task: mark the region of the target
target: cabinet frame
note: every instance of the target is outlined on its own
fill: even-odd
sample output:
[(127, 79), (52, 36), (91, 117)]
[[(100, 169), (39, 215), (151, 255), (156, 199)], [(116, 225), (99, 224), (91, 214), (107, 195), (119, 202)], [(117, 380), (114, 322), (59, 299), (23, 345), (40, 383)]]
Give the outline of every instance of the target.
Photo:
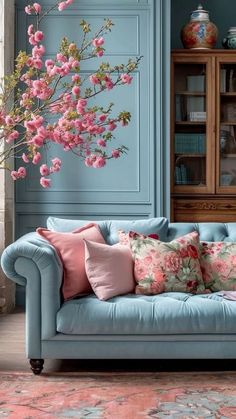
[[(224, 186), (220, 185), (220, 135), (221, 117), (220, 113), (221, 105), (220, 79), (220, 74), (221, 64), (236, 64), (236, 57), (234, 52), (234, 55), (230, 54), (226, 56), (225, 54), (221, 54), (217, 55), (216, 60), (216, 92), (219, 92), (216, 95), (216, 194), (223, 194), (236, 195), (236, 186)], [(235, 103), (236, 101), (236, 92), (232, 92), (230, 97), (235, 97)], [(236, 120), (234, 124), (236, 125)]]
[[(170, 140), (171, 158), (171, 221), (175, 221), (179, 222), (190, 221), (196, 222), (201, 221), (223, 222), (236, 221), (236, 185), (225, 186), (220, 184), (221, 167), (220, 140), (221, 116), (220, 71), (222, 64), (232, 64), (236, 65), (236, 57), (235, 50), (216, 49), (208, 50), (182, 50), (173, 50), (171, 56), (171, 97), (170, 122), (171, 136)], [(174, 177), (175, 163), (175, 151), (174, 136), (176, 131), (175, 98), (175, 64), (206, 64), (206, 110), (207, 114), (206, 131), (206, 186), (192, 185), (176, 185)], [(235, 97), (236, 104), (236, 92), (226, 92), (225, 95)], [(236, 125), (236, 119), (235, 122), (231, 125)]]
[[(215, 132), (215, 114), (212, 113), (212, 105), (215, 101), (215, 93), (212, 81), (215, 80), (215, 62), (214, 57), (203, 56), (198, 54), (179, 54), (172, 53), (171, 68), (171, 93), (172, 97), (171, 104), (171, 162), (172, 160), (171, 169), (171, 189), (172, 193), (187, 193), (185, 194), (194, 193), (211, 193), (211, 194), (215, 193), (215, 160), (211, 158), (211, 154), (215, 155), (215, 144), (214, 140)], [(175, 146), (174, 142), (176, 122), (175, 119), (175, 91), (174, 87), (175, 69), (175, 64), (202, 64), (206, 66), (206, 113), (207, 117), (206, 126), (206, 185), (176, 185), (174, 180), (175, 160)], [(189, 125), (197, 125), (191, 122)]]

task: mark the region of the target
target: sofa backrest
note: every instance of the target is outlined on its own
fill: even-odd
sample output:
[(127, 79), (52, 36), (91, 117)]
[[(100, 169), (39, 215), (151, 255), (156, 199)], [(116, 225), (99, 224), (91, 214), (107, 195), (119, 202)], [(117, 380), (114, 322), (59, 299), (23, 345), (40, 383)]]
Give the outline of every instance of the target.
[[(92, 221), (97, 223), (100, 227), (105, 240), (109, 244), (115, 244), (118, 240), (117, 230), (132, 231), (136, 231), (143, 234), (149, 234), (154, 233), (158, 234), (161, 240), (167, 242), (186, 234), (194, 231), (198, 231), (201, 241), (215, 241), (236, 242), (236, 223), (217, 223), (213, 222), (201, 223), (169, 223), (168, 219), (163, 217), (156, 217), (158, 218), (153, 218), (138, 220), (100, 220)], [(64, 232), (68, 232), (81, 227), (91, 222), (91, 220), (78, 220), (64, 219), (53, 217), (49, 217), (47, 221), (47, 226), (50, 230)]]
[(202, 241), (207, 241), (212, 242), (219, 241), (232, 242), (236, 242), (236, 223), (232, 222), (228, 223), (222, 223), (209, 222), (205, 223), (169, 223), (167, 234), (166, 241), (170, 241), (176, 238), (191, 232), (196, 231), (199, 233), (200, 239)]
[[(153, 218), (137, 220), (101, 220), (91, 221), (97, 223), (100, 227), (101, 231), (106, 242), (111, 245), (118, 242), (118, 230), (123, 230), (126, 232), (131, 231), (135, 231), (146, 235), (155, 233), (159, 235), (160, 240), (165, 241), (167, 236), (168, 224), (168, 219), (163, 217), (159, 217), (157, 218)], [(87, 220), (76, 220), (62, 219), (53, 217), (49, 217), (47, 221), (47, 226), (50, 230), (63, 232), (67, 232), (72, 231), (85, 225), (92, 222)]]

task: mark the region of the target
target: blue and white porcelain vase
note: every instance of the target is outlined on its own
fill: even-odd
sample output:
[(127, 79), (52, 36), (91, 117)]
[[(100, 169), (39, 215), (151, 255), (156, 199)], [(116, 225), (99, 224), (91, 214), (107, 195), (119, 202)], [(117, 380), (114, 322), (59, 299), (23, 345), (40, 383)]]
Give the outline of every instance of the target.
[(228, 29), (227, 36), (223, 39), (222, 43), (223, 47), (227, 49), (236, 49), (236, 27), (231, 27)]

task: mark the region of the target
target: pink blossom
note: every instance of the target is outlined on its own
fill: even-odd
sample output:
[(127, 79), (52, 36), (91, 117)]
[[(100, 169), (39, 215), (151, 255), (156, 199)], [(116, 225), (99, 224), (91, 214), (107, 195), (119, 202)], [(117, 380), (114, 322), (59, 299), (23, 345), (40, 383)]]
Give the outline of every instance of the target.
[(65, 63), (67, 60), (67, 58), (61, 53), (57, 53), (56, 57), (57, 61), (62, 62), (60, 63)]
[(80, 107), (84, 108), (87, 104), (87, 100), (85, 99), (79, 99), (77, 103), (77, 106)]
[(17, 130), (13, 130), (8, 136), (7, 134), (6, 142), (8, 143), (12, 142), (18, 138), (19, 136), (19, 132)]
[(27, 155), (24, 153), (23, 153), (21, 157), (22, 159), (25, 163), (29, 163), (29, 159)]
[(43, 176), (48, 176), (50, 173), (50, 171), (46, 164), (42, 164), (40, 167), (40, 174)]
[(105, 114), (101, 114), (101, 116), (100, 114), (98, 118), (100, 122), (105, 122), (105, 121), (107, 117), (107, 115)]
[(117, 127), (117, 126), (114, 122), (110, 122), (108, 125), (108, 130), (111, 131), (115, 130)]
[(60, 72), (59, 72), (62, 77), (63, 77), (69, 73), (71, 68), (70, 69), (70, 65), (68, 63), (64, 63), (60, 69)]
[(74, 83), (79, 82), (80, 82), (80, 76), (77, 74), (76, 74), (72, 76), (72, 80)]
[(18, 172), (14, 170), (12, 171), (11, 172), (11, 176), (14, 181), (18, 179), (19, 178), (18, 173)]
[(43, 54), (44, 56), (45, 51), (45, 47), (43, 45), (37, 46), (38, 45), (34, 46), (32, 50), (32, 54), (33, 58), (40, 58)]
[(104, 38), (102, 37), (98, 37), (100, 38), (94, 38), (92, 42), (92, 43), (95, 48), (99, 47), (104, 44)]
[(77, 60), (73, 60), (75, 59), (71, 60), (70, 62), (72, 69), (75, 69), (79, 67), (79, 61)]
[(29, 43), (32, 45), (37, 45), (37, 41), (36, 41), (33, 33), (32, 35), (30, 35), (29, 39)]
[(45, 65), (48, 69), (48, 67), (51, 68), (53, 67), (55, 63), (54, 62), (52, 59), (48, 59), (45, 61)]
[(34, 27), (32, 23), (31, 25), (29, 25), (27, 32), (27, 33), (29, 36), (33, 34), (34, 32)]
[(32, 163), (36, 165), (37, 164), (38, 164), (41, 159), (41, 154), (42, 153), (38, 152), (34, 155), (32, 162)]
[(66, 1), (63, 1), (58, 4), (58, 9), (59, 11), (63, 11), (67, 6)]
[(96, 168), (101, 168), (105, 166), (106, 165), (106, 161), (104, 157), (97, 157), (95, 161), (93, 163), (93, 167)]
[(51, 179), (48, 179), (44, 177), (41, 177), (40, 179), (40, 183), (42, 187), (47, 188), (51, 186)]
[(29, 15), (32, 14), (32, 7), (29, 5), (25, 7), (25, 13)]
[(41, 31), (36, 31), (34, 35), (35, 41), (37, 42), (41, 42), (43, 40), (44, 36), (43, 32)]
[(39, 135), (34, 135), (36, 136), (33, 136), (31, 140), (30, 139), (29, 143), (34, 145), (40, 148), (41, 147), (42, 147), (44, 142), (44, 138), (43, 137)]
[(24, 167), (20, 167), (17, 172), (18, 174), (18, 178), (25, 178), (27, 173), (26, 174), (26, 169)]
[(131, 84), (133, 77), (132, 77), (126, 73), (121, 75), (121, 79), (123, 84)]
[(78, 86), (74, 86), (72, 89), (72, 91), (73, 95), (78, 96), (80, 93), (80, 87)]
[(92, 84), (99, 84), (100, 82), (99, 78), (95, 75), (97, 74), (93, 74), (91, 75), (90, 75), (89, 79)]
[(105, 81), (106, 88), (109, 90), (113, 89), (114, 85), (114, 84), (110, 78), (109, 80)]
[(98, 126), (97, 130), (97, 134), (102, 134), (105, 130), (105, 128), (101, 126)]
[(112, 157), (116, 159), (120, 157), (120, 151), (116, 149), (115, 149), (113, 150), (112, 151)]
[(35, 68), (40, 70), (42, 68), (43, 64), (42, 60), (37, 58), (38, 59), (35, 59), (33, 63), (34, 63), (34, 66)]
[(98, 139), (97, 142), (98, 145), (102, 147), (106, 147), (106, 141), (103, 139)]
[(38, 3), (34, 3), (33, 6), (35, 10), (36, 14), (40, 14), (41, 12), (41, 5)]
[(103, 49), (98, 49), (96, 53), (96, 54), (98, 57), (102, 57), (104, 54), (104, 53)]
[(62, 163), (60, 159), (56, 157), (57, 158), (55, 158), (51, 160), (53, 165), (54, 166), (50, 167), (50, 172), (53, 173), (51, 172), (56, 172), (60, 171), (61, 167), (61, 163)]
[(13, 118), (11, 116), (7, 115), (5, 118), (5, 122), (7, 126), (12, 125), (14, 122)]
[(86, 157), (84, 161), (84, 162), (87, 167), (91, 167), (93, 164), (93, 163), (90, 157)]

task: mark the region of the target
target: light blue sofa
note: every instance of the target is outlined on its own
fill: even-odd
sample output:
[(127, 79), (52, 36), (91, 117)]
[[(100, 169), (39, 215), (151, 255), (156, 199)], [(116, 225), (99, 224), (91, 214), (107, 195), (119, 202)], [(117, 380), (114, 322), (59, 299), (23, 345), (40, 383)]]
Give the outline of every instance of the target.
[[(131, 294), (113, 298), (107, 301), (99, 301), (93, 294), (62, 303), (60, 292), (63, 271), (61, 263), (52, 246), (35, 233), (28, 233), (4, 250), (1, 261), (2, 267), (8, 277), (17, 283), (26, 286), (26, 352), (31, 364), (31, 368), (36, 375), (41, 373), (44, 358), (65, 359), (73, 358), (80, 359), (195, 359), (207, 358), (224, 359), (236, 357), (236, 302), (227, 300), (217, 293), (201, 295), (194, 295), (182, 293), (165, 293), (154, 296), (143, 296)], [(236, 223), (223, 224), (219, 223), (169, 223), (165, 217), (147, 220), (127, 221), (99, 221), (102, 232), (108, 244), (117, 242), (117, 229), (134, 230), (144, 233), (158, 233), (161, 240), (167, 241), (196, 230), (200, 233), (200, 239), (206, 241), (236, 241)], [(49, 218), (48, 227), (56, 231), (71, 231), (86, 224), (86, 220), (62, 220), (55, 218)]]

